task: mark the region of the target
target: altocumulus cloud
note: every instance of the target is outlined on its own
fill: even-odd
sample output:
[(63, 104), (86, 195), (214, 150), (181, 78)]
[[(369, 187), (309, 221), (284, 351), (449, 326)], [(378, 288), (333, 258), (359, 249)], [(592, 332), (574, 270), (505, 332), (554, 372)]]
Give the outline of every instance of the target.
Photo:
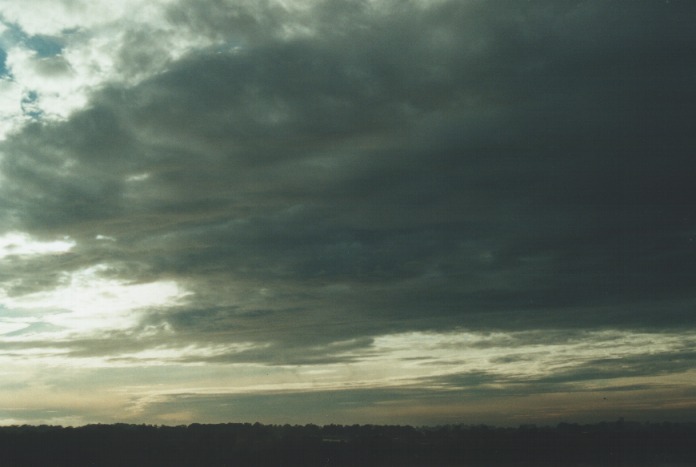
[[(241, 418), (301, 422), (308, 401), (319, 397), (322, 407), (309, 414), (319, 421), (501, 421), (638, 414), (650, 398), (668, 397), (675, 403), (652, 417), (695, 408), (686, 404), (695, 299), (693, 147), (694, 6), (689, 2), (338, 1), (183, 1), (128, 2), (129, 9), (95, 3), (87, 16), (70, 2), (52, 2), (56, 23), (44, 23), (37, 12), (0, 1), (7, 52), (1, 150), (0, 218), (4, 232), (0, 268), (1, 351), (14, 386), (0, 387), (0, 401), (25, 392), (4, 420), (56, 420), (71, 423), (99, 420), (192, 421)], [(600, 391), (613, 391), (624, 397), (613, 411), (589, 403)], [(99, 390), (103, 397), (80, 400), (81, 392)], [(41, 406), (35, 399), (49, 388), (54, 395)], [(46, 367), (64, 368), (64, 373), (42, 375)]]

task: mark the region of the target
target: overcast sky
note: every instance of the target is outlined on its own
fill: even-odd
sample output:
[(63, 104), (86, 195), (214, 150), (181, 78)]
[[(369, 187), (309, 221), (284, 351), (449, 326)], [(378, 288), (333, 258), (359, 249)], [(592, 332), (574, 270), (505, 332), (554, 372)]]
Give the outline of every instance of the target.
[(518, 424), (628, 419), (675, 420), (696, 419), (696, 114), (696, 2), (687, 0), (34, 0), (0, 0), (0, 424), (122, 422), (165, 424), (238, 421), (286, 423)]

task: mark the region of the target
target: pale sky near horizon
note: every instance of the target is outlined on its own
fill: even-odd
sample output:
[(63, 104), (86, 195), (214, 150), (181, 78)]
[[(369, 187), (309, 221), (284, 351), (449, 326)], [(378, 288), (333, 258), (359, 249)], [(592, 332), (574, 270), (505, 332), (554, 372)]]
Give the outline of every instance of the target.
[(696, 3), (685, 0), (486, 0), (0, 0), (0, 424), (183, 423), (251, 422), (278, 423), (520, 424), (626, 419), (696, 420), (696, 164), (695, 153)]

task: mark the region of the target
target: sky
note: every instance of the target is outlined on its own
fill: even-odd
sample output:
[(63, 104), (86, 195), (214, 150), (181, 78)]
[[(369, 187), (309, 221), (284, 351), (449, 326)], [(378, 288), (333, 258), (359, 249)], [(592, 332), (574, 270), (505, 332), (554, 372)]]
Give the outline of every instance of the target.
[(280, 424), (548, 424), (607, 420), (696, 421), (696, 131), (696, 28), (696, 3), (687, 0), (159, 0), (0, 0), (0, 424), (78, 424), (115, 422), (161, 424), (256, 422)]

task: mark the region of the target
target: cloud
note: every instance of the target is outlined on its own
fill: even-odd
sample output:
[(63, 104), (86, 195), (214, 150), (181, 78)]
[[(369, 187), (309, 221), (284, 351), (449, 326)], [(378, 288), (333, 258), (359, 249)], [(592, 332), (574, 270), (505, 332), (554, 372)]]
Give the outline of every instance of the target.
[(20, 6), (12, 0), (0, 2), (0, 49), (2, 53), (2, 78), (12, 84), (11, 89), (3, 89), (3, 100), (9, 101), (0, 110), (0, 117), (6, 122), (0, 134), (0, 139), (19, 129), (28, 121), (64, 120), (75, 111), (87, 106), (91, 93), (110, 83), (118, 83), (122, 86), (132, 85), (160, 71), (171, 61), (179, 57), (185, 52), (211, 42), (201, 36), (185, 35), (166, 19), (165, 8), (171, 2), (167, 0), (143, 3), (138, 0), (118, 3), (69, 1), (39, 2)]
[[(55, 26), (6, 2), (0, 2), (4, 21), (25, 34), (8, 49), (7, 114), (22, 115), (0, 146), (0, 220), (6, 232), (22, 232), (44, 245), (70, 238), (71, 250), (53, 254), (11, 257), (0, 269), (5, 308), (24, 301), (38, 308), (66, 308), (61, 292), (90, 296), (90, 288), (112, 286), (112, 296), (169, 287), (161, 300), (137, 300), (116, 313), (94, 313), (93, 335), (65, 345), (76, 359), (93, 356), (135, 359), (172, 350), (179, 363), (298, 365), (358, 364), (375, 357), (384, 336), (493, 332), (512, 336), (544, 330), (538, 344), (552, 348), (564, 336), (607, 331), (655, 334), (692, 330), (695, 219), (689, 199), (694, 199), (691, 117), (692, 77), (690, 4), (679, 2), (619, 6), (595, 2), (451, 2), (334, 1), (281, 2), (171, 1), (146, 6), (136, 1), (117, 6), (54, 2)], [(567, 375), (569, 381), (608, 367), (597, 362)], [(33, 324), (78, 325), (47, 314)], [(508, 352), (487, 363), (525, 365)], [(93, 271), (81, 289), (68, 286), (85, 271)], [(109, 324), (123, 311), (125, 321), (118, 335)], [(177, 349), (200, 349), (209, 344), (216, 350), (177, 354)], [(638, 360), (635, 367), (658, 371), (649, 361)], [(25, 111), (9, 105), (22, 95)], [(533, 363), (546, 359), (544, 352), (528, 356)]]
[[(688, 139), (668, 98), (642, 111), (639, 90), (672, 89), (676, 74), (642, 76), (621, 48), (647, 42), (639, 30), (582, 40), (571, 34), (599, 11), (568, 7), (551, 9), (543, 2), (527, 9), (495, 10), (446, 2), (392, 16), (357, 7), (351, 27), (366, 29), (362, 36), (347, 38), (338, 30), (317, 28), (310, 37), (282, 37), (224, 52), (208, 49), (174, 63), (167, 71), (127, 90), (115, 85), (95, 95), (90, 106), (65, 122), (29, 126), (5, 143), (6, 208), (19, 228), (66, 233), (81, 240), (79, 249), (100, 251), (146, 270), (153, 276), (173, 277), (195, 290), (219, 279), (271, 284), (319, 299), (317, 291), (331, 285), (357, 287), (371, 309), (380, 296), (389, 298), (386, 315), (409, 317), (419, 310), (466, 325), (466, 316), (483, 309), (519, 313), (553, 307), (570, 311), (554, 315), (577, 320), (575, 309), (645, 301), (646, 289), (654, 299), (688, 298), (692, 223), (682, 201), (693, 189), (674, 171), (683, 160)], [(671, 137), (669, 150), (655, 155), (618, 116), (622, 115)], [(660, 40), (663, 49), (682, 46), (679, 30)], [(323, 3), (297, 15), (321, 18), (331, 7)], [(467, 43), (473, 33), (458, 22), (473, 23), (474, 12), (485, 15), (476, 19), (477, 45)], [(91, 239), (106, 234), (123, 241), (104, 247)], [(569, 33), (544, 20), (546, 15), (557, 14)], [(225, 11), (247, 18), (251, 5)], [(665, 59), (640, 49), (647, 62)], [(610, 8), (601, 22), (618, 20)], [(216, 22), (214, 14), (191, 22)], [(669, 63), (669, 67), (689, 68), (687, 63)], [(635, 104), (639, 118), (625, 111)], [(676, 126), (664, 127), (664, 119), (674, 119)], [(270, 28), (247, 19), (256, 29)], [(577, 73), (591, 74), (578, 83)], [(658, 30), (675, 24), (655, 23)]]

